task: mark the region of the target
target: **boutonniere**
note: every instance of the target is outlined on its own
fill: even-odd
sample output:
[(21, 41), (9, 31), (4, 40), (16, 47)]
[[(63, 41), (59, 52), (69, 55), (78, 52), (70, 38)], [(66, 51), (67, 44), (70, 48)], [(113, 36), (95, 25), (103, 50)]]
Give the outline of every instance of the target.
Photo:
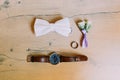
[(91, 27), (91, 22), (86, 20), (83, 21), (78, 23), (78, 26), (80, 30), (81, 30), (83, 35), (82, 46), (84, 48), (88, 47), (87, 34), (89, 30)]

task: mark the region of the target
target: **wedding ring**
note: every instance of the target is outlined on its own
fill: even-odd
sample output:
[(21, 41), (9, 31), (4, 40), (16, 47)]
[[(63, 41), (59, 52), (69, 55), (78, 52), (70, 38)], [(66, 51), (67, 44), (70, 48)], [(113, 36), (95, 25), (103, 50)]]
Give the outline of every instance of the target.
[(79, 48), (78, 47), (78, 43), (76, 41), (72, 41), (71, 44), (70, 44), (73, 49)]

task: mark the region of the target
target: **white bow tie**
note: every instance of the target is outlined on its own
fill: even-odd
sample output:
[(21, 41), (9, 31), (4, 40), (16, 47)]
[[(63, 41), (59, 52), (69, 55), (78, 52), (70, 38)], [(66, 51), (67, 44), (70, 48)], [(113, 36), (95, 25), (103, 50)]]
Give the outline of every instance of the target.
[(37, 37), (40, 36), (44, 35), (52, 31), (54, 31), (62, 35), (67, 37), (71, 31), (69, 19), (67, 18), (63, 18), (65, 19), (62, 19), (58, 21), (57, 21), (53, 24), (54, 23), (49, 23), (48, 21), (40, 19), (36, 19), (35, 22), (34, 26), (35, 34)]

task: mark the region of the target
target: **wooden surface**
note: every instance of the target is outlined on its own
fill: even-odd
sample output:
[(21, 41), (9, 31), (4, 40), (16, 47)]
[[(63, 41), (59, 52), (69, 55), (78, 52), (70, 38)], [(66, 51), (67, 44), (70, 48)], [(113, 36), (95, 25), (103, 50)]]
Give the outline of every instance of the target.
[[(112, 80), (120, 80), (120, 75), (119, 77), (120, 71), (120, 0), (0, 0), (0, 80), (57, 80)], [(36, 52), (26, 51), (28, 48), (38, 50), (38, 49), (47, 50), (59, 51), (66, 52), (66, 54), (71, 54), (71, 52), (74, 53), (87, 55), (89, 59), (90, 60), (86, 62), (74, 63), (63, 63), (56, 65), (55, 66), (47, 63), (27, 63), (26, 60), (27, 55), (31, 53), (36, 54), (41, 54), (39, 53), (45, 54), (47, 55), (50, 51), (43, 52), (43, 51)], [(52, 32), (44, 36), (36, 38), (34, 33), (33, 31), (33, 27), (34, 21), (36, 17), (45, 19), (51, 22), (55, 22), (61, 18), (68, 17), (70, 18), (70, 23), (72, 28), (72, 32), (68, 38), (64, 37), (54, 32)], [(77, 27), (76, 22), (83, 19), (87, 19), (91, 21), (92, 21), (92, 27), (89, 32), (88, 35), (89, 47), (84, 49), (80, 46), (76, 49), (72, 49), (70, 46), (70, 42), (74, 40), (78, 42), (79, 42), (82, 36), (81, 33)]]

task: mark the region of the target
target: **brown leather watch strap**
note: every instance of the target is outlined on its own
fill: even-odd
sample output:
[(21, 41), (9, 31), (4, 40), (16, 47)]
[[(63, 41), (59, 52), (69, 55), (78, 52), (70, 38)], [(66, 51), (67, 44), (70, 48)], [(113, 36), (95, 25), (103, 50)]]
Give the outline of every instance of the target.
[(49, 56), (30, 56), (30, 54), (27, 58), (27, 61), (30, 62), (44, 62), (42, 63), (46, 62), (49, 62)]
[(83, 61), (87, 61), (88, 60), (87, 56), (81, 55), (77, 56), (71, 57), (62, 56), (60, 57), (60, 61), (63, 62), (74, 62)]

